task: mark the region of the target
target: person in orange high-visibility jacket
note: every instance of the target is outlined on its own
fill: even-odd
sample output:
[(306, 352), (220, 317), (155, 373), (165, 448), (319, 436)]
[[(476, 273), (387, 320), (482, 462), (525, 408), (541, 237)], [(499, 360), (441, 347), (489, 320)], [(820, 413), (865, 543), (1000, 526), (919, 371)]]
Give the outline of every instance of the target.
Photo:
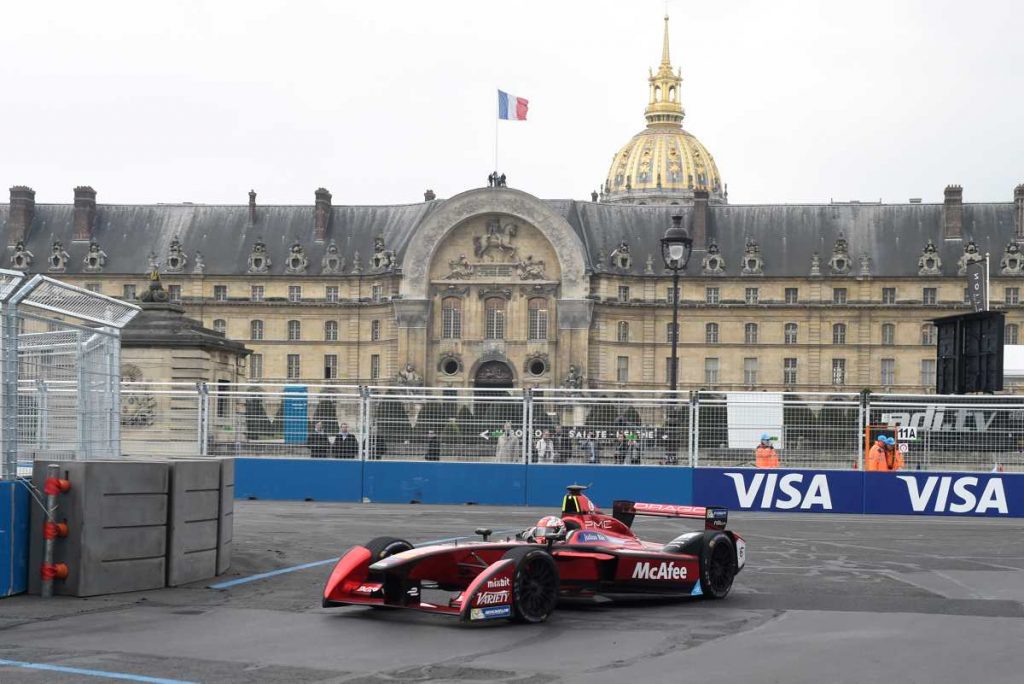
[(779, 458), (777, 453), (771, 443), (771, 437), (766, 433), (762, 433), (759, 444), (755, 450), (755, 463), (757, 468), (774, 468), (779, 466)]
[(888, 470), (886, 457), (887, 455), (886, 443), (887, 441), (885, 435), (880, 435), (872, 445), (865, 459), (865, 471), (884, 471)]
[(896, 441), (892, 436), (886, 438), (886, 459), (885, 463), (889, 471), (899, 470), (904, 468), (904, 461), (902, 452), (896, 449)]

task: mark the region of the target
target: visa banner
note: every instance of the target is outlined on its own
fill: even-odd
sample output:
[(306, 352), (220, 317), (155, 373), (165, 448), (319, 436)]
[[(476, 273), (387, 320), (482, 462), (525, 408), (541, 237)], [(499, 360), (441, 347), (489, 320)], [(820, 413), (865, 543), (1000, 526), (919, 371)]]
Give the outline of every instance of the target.
[(700, 506), (720, 505), (735, 510), (751, 510), (793, 512), (864, 513), (864, 473), (854, 471), (771, 469), (733, 468), (695, 468), (693, 476), (693, 504)]
[(1024, 517), (1024, 475), (999, 473), (963, 473), (899, 471), (895, 473), (865, 473), (864, 512), (872, 514), (901, 514), (963, 516)]

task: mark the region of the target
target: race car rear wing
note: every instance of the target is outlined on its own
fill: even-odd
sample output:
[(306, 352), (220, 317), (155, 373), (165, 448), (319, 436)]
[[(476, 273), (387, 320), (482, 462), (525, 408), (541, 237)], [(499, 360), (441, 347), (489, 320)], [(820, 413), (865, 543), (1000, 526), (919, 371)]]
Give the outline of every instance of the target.
[(615, 500), (613, 504), (613, 517), (628, 526), (632, 525), (634, 519), (636, 515), (659, 517), (701, 519), (705, 520), (705, 529), (712, 530), (720, 530), (726, 528), (728, 517), (728, 510), (723, 507), (706, 507), (679, 505), (635, 502), (624, 500)]

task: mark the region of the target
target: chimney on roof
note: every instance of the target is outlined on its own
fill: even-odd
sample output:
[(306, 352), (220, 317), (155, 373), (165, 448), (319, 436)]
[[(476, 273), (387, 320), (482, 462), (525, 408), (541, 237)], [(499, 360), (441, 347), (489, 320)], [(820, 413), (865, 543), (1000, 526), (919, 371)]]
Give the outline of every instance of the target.
[(96, 208), (96, 192), (91, 186), (79, 186), (74, 188), (74, 196), (73, 241), (89, 241), (93, 236)]
[(694, 190), (694, 209), (692, 225), (693, 229), (692, 234), (693, 245), (695, 249), (705, 249), (707, 244), (707, 220), (709, 191), (702, 189)]
[(436, 199), (436, 195), (432, 189), (427, 189), (424, 193), (424, 201), (432, 201)]
[(326, 189), (322, 187), (315, 190), (315, 224), (314, 239), (317, 241), (325, 241), (330, 219), (332, 194)]
[(249, 213), (249, 221), (250, 225), (254, 225), (256, 222), (256, 203), (257, 193), (252, 189), (248, 192), (249, 201), (248, 205)]
[(598, 192), (594, 191), (592, 191), (591, 196), (591, 201), (595, 203), (598, 201), (599, 196)]
[(1014, 197), (1015, 235), (1018, 240), (1024, 239), (1024, 184), (1018, 184), (1014, 190)]
[(33, 222), (35, 206), (35, 191), (28, 186), (15, 186), (10, 188), (10, 212), (8, 222), (8, 242), (10, 246), (14, 246), (20, 241), (25, 239)]
[(963, 224), (963, 191), (961, 185), (950, 185), (945, 188), (944, 195), (943, 222), (943, 235), (945, 239), (961, 239)]

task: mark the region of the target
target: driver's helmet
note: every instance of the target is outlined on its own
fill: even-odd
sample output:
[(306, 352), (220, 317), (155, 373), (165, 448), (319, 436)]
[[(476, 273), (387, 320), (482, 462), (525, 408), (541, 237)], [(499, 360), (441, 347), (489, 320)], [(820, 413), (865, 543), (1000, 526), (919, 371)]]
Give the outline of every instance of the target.
[(534, 528), (532, 536), (533, 540), (539, 543), (546, 543), (549, 537), (555, 539), (564, 539), (566, 532), (566, 526), (563, 520), (559, 516), (550, 515), (544, 517), (539, 520)]

